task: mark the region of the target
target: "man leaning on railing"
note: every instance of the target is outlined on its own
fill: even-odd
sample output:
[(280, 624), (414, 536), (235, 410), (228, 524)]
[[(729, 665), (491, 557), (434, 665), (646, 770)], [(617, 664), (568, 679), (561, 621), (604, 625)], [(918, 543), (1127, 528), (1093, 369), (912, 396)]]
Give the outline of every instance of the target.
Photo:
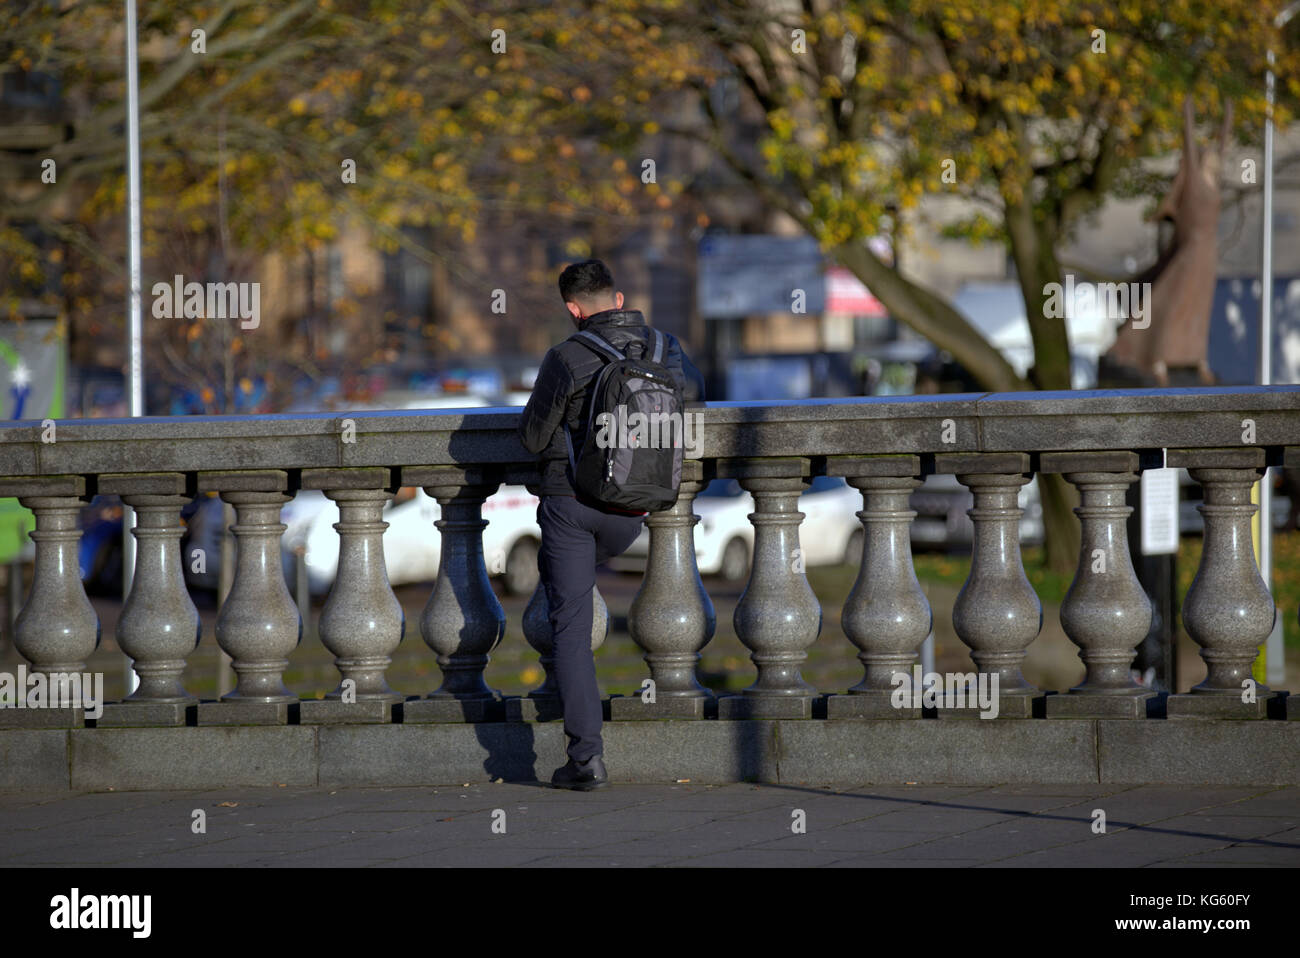
[[(673, 374), (685, 402), (703, 400), (703, 379), (673, 336), (651, 329), (639, 310), (623, 309), (624, 295), (615, 290), (612, 275), (601, 261), (590, 260), (568, 266), (559, 277), (559, 290), (579, 333), (548, 350), (518, 428), (522, 444), (541, 459), (542, 485), (537, 515), (542, 538), (538, 567), (548, 602), (554, 645), (555, 672), (563, 713), (569, 761), (552, 775), (553, 786), (586, 791), (606, 786), (608, 779), (603, 760), (601, 700), (590, 645), (596, 565), (624, 552), (639, 534), (644, 511), (619, 509), (578, 492), (572, 450), (585, 447), (591, 386), (611, 357), (602, 352), (647, 354), (654, 343), (654, 358)], [(579, 339), (589, 336), (590, 346)]]

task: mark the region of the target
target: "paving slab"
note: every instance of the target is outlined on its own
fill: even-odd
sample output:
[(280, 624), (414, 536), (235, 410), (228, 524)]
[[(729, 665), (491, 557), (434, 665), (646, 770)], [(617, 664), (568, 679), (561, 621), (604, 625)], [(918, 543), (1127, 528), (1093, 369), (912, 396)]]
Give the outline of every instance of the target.
[(1057, 822), (1043, 822), (1030, 819), (1003, 823), (955, 835), (936, 837), (930, 833), (927, 841), (907, 849), (910, 855), (919, 860), (942, 859), (955, 857), (976, 859), (987, 862), (1011, 859), (1037, 851), (1060, 848), (1080, 842), (1092, 836), (1085, 821), (1073, 825)]
[[(1300, 867), (1300, 788), (1256, 786), (1035, 786), (1019, 783), (986, 786), (863, 786), (733, 785), (619, 785), (586, 795), (519, 784), (475, 784), (450, 787), (221, 787), (185, 791), (63, 792), (0, 796), (0, 864), (15, 867), (110, 867), (146, 865), (169, 867), (574, 867), (823, 867), (993, 867), (1239, 865)], [(1107, 811), (1107, 834), (1092, 834), (1092, 809)], [(191, 833), (192, 810), (205, 810), (207, 833)], [(495, 810), (505, 812), (506, 834), (492, 831)]]
[(1244, 787), (1191, 788), (1156, 786), (1143, 786), (1060, 807), (1047, 814), (1073, 817), (1081, 815), (1091, 817), (1093, 810), (1100, 808), (1105, 812), (1108, 824), (1111, 828), (1156, 822), (1173, 817), (1205, 810), (1216, 809), (1257, 793), (1259, 789)]
[(614, 867), (633, 868), (662, 866), (672, 864), (675, 860), (669, 857), (651, 858), (634, 858), (624, 855), (558, 855), (536, 859), (528, 863), (529, 867), (609, 868)]
[(515, 849), (530, 848), (565, 850), (576, 852), (597, 850), (609, 845), (619, 845), (643, 839), (655, 834), (630, 827), (592, 829), (579, 822), (556, 826), (548, 825), (534, 828), (516, 827), (505, 834), (492, 836), (502, 847)]
[(1291, 833), (1294, 839), (1294, 830), (1300, 823), (1300, 811), (1287, 818), (1268, 816), (1244, 816), (1232, 813), (1228, 808), (1217, 808), (1208, 813), (1175, 817), (1160, 821), (1157, 827), (1171, 831), (1184, 831), (1201, 835), (1221, 836), (1227, 838), (1246, 838), (1254, 840), (1281, 840), (1281, 836)]
[(913, 868), (922, 867), (931, 868), (935, 867), (966, 868), (978, 867), (981, 863), (978, 859), (950, 859), (935, 861), (921, 861), (911, 858), (890, 858), (869, 855), (842, 858), (825, 866), (831, 868)]
[(711, 867), (716, 868), (753, 867), (764, 868), (777, 867), (813, 867), (829, 864), (843, 857), (841, 853), (810, 850), (793, 850), (781, 849), (769, 850), (750, 848), (716, 853), (677, 861), (676, 865), (680, 867)]
[(935, 832), (915, 831), (881, 830), (871, 827), (871, 822), (845, 825), (800, 835), (793, 834), (759, 844), (754, 847), (765, 850), (815, 851), (832, 851), (856, 857), (869, 854), (884, 854), (906, 848), (922, 845), (935, 839)]
[(952, 806), (942, 803), (933, 803), (916, 807), (898, 809), (870, 820), (871, 827), (886, 831), (926, 831), (947, 834), (959, 834), (1005, 821), (1015, 817), (1015, 813), (975, 808), (962, 804)]

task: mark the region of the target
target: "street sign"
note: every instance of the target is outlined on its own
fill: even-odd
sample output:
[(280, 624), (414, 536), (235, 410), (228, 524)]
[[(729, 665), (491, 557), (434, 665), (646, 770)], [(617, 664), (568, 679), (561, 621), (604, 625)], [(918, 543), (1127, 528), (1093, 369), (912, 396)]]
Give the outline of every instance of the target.
[(792, 312), (798, 307), (804, 313), (816, 315), (825, 312), (825, 284), (823, 259), (817, 241), (810, 237), (748, 235), (709, 235), (700, 241), (699, 252), (698, 309), (704, 319), (738, 318), (754, 314)]

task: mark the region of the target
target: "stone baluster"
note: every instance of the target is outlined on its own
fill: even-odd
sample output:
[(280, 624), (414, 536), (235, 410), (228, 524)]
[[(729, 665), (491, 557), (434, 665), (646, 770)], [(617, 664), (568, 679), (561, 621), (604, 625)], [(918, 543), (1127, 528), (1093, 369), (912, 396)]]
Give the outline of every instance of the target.
[(695, 460), (684, 461), (679, 496), (673, 507), (647, 516), (649, 547), (645, 576), (629, 611), (629, 634), (644, 652), (653, 685), (628, 696), (610, 699), (611, 719), (681, 718), (703, 719), (713, 695), (695, 679), (700, 653), (715, 633), (716, 619), (713, 605), (700, 579), (695, 556), (693, 528), (699, 521), (692, 508), (696, 494), (704, 487), (702, 464)]
[[(521, 624), (525, 640), (539, 655), (539, 662), (544, 672), (544, 681), (523, 698), (511, 698), (506, 701), (507, 721), (557, 720), (563, 718), (554, 671), (554, 646), (549, 617), (549, 604), (543, 584), (539, 582), (525, 609)], [(597, 587), (593, 587), (593, 622), (591, 646), (593, 652), (603, 644), (608, 634), (609, 622), (608, 608)]]
[(193, 486), (182, 473), (160, 474), (116, 474), (99, 476), (98, 489), (101, 494), (118, 494), (135, 512), (136, 557), (130, 592), (117, 623), (116, 637), (118, 645), (132, 660), (140, 685), (125, 701), (106, 706), (99, 726), (177, 726), (187, 724), (187, 715), (199, 701), (182, 686), (181, 677), (189, 654), (197, 647), (201, 632), (200, 617), (191, 599), (184, 576), (185, 561), (180, 552), (180, 539), (184, 529), (179, 513), (193, 497)]
[(78, 563), (78, 514), (88, 501), (86, 477), (78, 475), (59, 475), (39, 478), (19, 477), (0, 479), (0, 496), (16, 498), (35, 514), (35, 529), (29, 533), (35, 544), (34, 573), (30, 592), (13, 626), (14, 648), (31, 664), (31, 672), (44, 675), (45, 700), (41, 703), (27, 697), (34, 688), (20, 670), (12, 690), (24, 705), (42, 704), (48, 707), (0, 709), (0, 727), (42, 728), (85, 725), (87, 696), (83, 688), (81, 704), (75, 701), (75, 688), (54, 677), (57, 673), (84, 675), (85, 661), (100, 643), (100, 622), (84, 591)]
[(440, 504), (441, 518), (436, 521), (441, 543), (438, 579), (422, 614), (421, 629), (424, 640), (435, 653), (444, 678), (440, 688), (405, 706), (405, 722), (470, 722), (499, 721), (504, 715), (499, 695), (486, 684), (483, 674), (491, 653), (504, 636), (505, 614), (490, 584), (483, 552), (482, 531), (488, 524), (482, 517), (483, 502), (500, 486), (500, 475), (483, 469), (417, 467), (402, 469), (403, 485), (420, 485)]
[(285, 724), (299, 701), (284, 685), (283, 674), (289, 655), (301, 640), (302, 624), (300, 613), (290, 594), (282, 568), (280, 540), (286, 526), (279, 520), (282, 505), (289, 500), (287, 475), (282, 469), (199, 473), (198, 491), (216, 491), (236, 509), (236, 522), (231, 528), (236, 540), (236, 560), (232, 585), (218, 616), (215, 629), (218, 646), (230, 656), (237, 679), (236, 687), (217, 702), (201, 702), (198, 708), (198, 725), (244, 724)]
[(333, 525), (338, 534), (339, 558), (335, 578), (319, 618), (318, 631), (323, 645), (333, 654), (341, 677), (339, 686), (319, 700), (305, 699), (300, 706), (301, 724), (392, 722), (394, 705), (403, 697), (389, 686), (385, 673), (405, 633), (405, 614), (388, 581), (382, 534), (389, 527), (382, 515), (394, 492), (391, 471), (384, 467), (302, 470), (301, 488), (323, 490), (326, 496), (338, 504), (340, 520)]
[[(974, 526), (971, 571), (953, 607), (953, 625), (958, 636), (971, 650), (971, 657), (979, 671), (976, 681), (988, 683), (985, 693), (996, 698), (997, 718), (1033, 718), (1035, 702), (1044, 698), (1024, 677), (1020, 668), (1027, 649), (1042, 628), (1042, 606), (1025, 574), (1020, 550), (1018, 492), (1028, 481), (1029, 455), (1022, 453), (976, 453), (936, 455), (936, 471), (957, 474), (957, 480), (972, 491), (975, 506), (968, 511)], [(970, 705), (971, 697), (967, 695), (967, 708), (940, 708), (940, 717), (973, 717), (985, 712)]]
[(804, 514), (797, 509), (799, 495), (808, 487), (809, 460), (799, 458), (719, 460), (718, 476), (734, 476), (755, 499), (755, 511), (748, 516), (754, 527), (754, 549), (749, 580), (732, 617), (738, 638), (749, 649), (758, 674), (755, 683), (738, 694), (718, 699), (719, 718), (810, 718), (817, 691), (802, 679), (801, 667), (821, 628), (821, 607), (804, 574), (803, 556), (799, 546), (799, 526)]
[[(1289, 446), (1283, 448), (1282, 467), (1287, 470), (1300, 470), (1300, 446)], [(1300, 721), (1300, 693), (1286, 696), (1283, 700), (1287, 721)], [(1286, 614), (1295, 616), (1294, 610), (1285, 610)], [(1279, 610), (1279, 614), (1283, 614), (1283, 610)]]
[(1063, 631), (1079, 649), (1086, 671), (1083, 682), (1066, 693), (1046, 697), (1047, 717), (1094, 718), (1145, 718), (1154, 692), (1135, 683), (1130, 669), (1138, 647), (1151, 627), (1152, 605), (1133, 568), (1128, 541), (1127, 518), (1133, 510), (1126, 503), (1127, 488), (1138, 480), (1139, 455), (1131, 451), (1043, 453), (1040, 464), (1043, 473), (1064, 473), (1067, 481), (1079, 488), (1081, 504), (1074, 509), (1081, 522), (1080, 554), (1075, 576), (1059, 611)]
[[(919, 456), (905, 456), (833, 457), (828, 460), (827, 474), (847, 476), (848, 483), (862, 492), (864, 509), (856, 513), (863, 526), (862, 558), (857, 578), (842, 609), (841, 622), (844, 633), (859, 650), (858, 657), (864, 667), (864, 679), (845, 694), (827, 697), (827, 718), (918, 718), (921, 714), (919, 695), (900, 700), (897, 689), (920, 689), (913, 668), (932, 623), (931, 607), (917, 579), (911, 557), (910, 526), (916, 513), (909, 509), (910, 494), (921, 484)], [(907, 677), (901, 686), (896, 675)]]
[(1277, 606), (1260, 576), (1253, 549), (1251, 519), (1259, 507), (1251, 502), (1252, 486), (1263, 476), (1266, 452), (1259, 447), (1167, 451), (1168, 466), (1188, 468), (1193, 479), (1201, 485), (1205, 496), (1199, 510), (1204, 518), (1203, 548), (1197, 574), (1182, 604), (1182, 620), (1188, 634), (1199, 646), (1208, 671), (1205, 680), (1185, 694), (1170, 696), (1166, 702), (1168, 718), (1265, 718), (1274, 692), (1252, 679), (1252, 667), (1261, 646), (1272, 630)]

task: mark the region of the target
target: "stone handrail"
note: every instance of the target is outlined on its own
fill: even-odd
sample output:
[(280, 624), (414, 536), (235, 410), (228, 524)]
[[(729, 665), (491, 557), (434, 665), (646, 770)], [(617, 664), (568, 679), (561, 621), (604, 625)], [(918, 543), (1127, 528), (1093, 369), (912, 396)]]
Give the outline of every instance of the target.
[[(1181, 614), (1208, 667), (1207, 679), (1189, 694), (1168, 697), (1167, 717), (1266, 718), (1274, 693), (1242, 694), (1258, 650), (1273, 626), (1275, 607), (1256, 566), (1250, 542), (1251, 488), (1268, 465), (1300, 465), (1300, 387), (1268, 387), (958, 395), (714, 404), (699, 408), (702, 448), (686, 465), (679, 502), (649, 518), (650, 552), (645, 578), (629, 614), (629, 632), (645, 653), (656, 696), (612, 699), (612, 718), (808, 719), (820, 697), (799, 671), (822, 626), (822, 611), (798, 563), (799, 496), (813, 475), (842, 476), (864, 496), (862, 569), (843, 606), (842, 625), (865, 668), (861, 683), (826, 700), (826, 718), (918, 718), (920, 702), (898, 707), (893, 676), (910, 671), (932, 619), (910, 559), (908, 496), (929, 472), (952, 473), (974, 493), (974, 561), (952, 617), (982, 676), (996, 677), (1000, 718), (1146, 718), (1153, 693), (1131, 681), (1129, 665), (1151, 622), (1151, 606), (1132, 569), (1127, 542), (1125, 494), (1143, 468), (1186, 466), (1204, 489), (1205, 543), (1200, 567)], [(118, 644), (135, 662), (140, 687), (124, 702), (107, 707), (99, 726), (472, 722), (529, 719), (555, 713), (551, 680), (526, 698), (503, 700), (482, 678), (489, 653), (504, 633), (504, 614), (489, 585), (482, 547), (482, 503), (503, 482), (529, 482), (536, 466), (515, 437), (518, 409), (18, 422), (0, 425), (0, 496), (15, 496), (35, 514), (36, 569), (31, 591), (14, 628), (14, 645), (36, 672), (79, 672), (100, 639), (100, 624), (82, 589), (76, 558), (78, 509), (94, 494), (117, 494), (137, 512), (137, 567), (117, 629)], [(1080, 491), (1081, 553), (1075, 580), (1061, 608), (1062, 625), (1087, 667), (1082, 685), (1049, 697), (1026, 681), (1019, 666), (1041, 627), (1042, 608), (1022, 569), (1016, 491), (1036, 472), (1061, 474)], [(691, 549), (694, 496), (715, 476), (734, 477), (754, 496), (754, 551), (749, 583), (735, 611), (736, 630), (758, 669), (753, 686), (717, 700), (695, 680), (695, 666), (716, 622)], [(299, 488), (321, 489), (339, 504), (340, 570), (320, 618), (321, 641), (335, 656), (341, 684), (323, 700), (298, 702), (281, 677), (303, 628), (279, 564), (280, 508)], [(443, 685), (429, 695), (403, 703), (384, 675), (406, 625), (383, 565), (383, 506), (401, 486), (421, 486), (441, 504), (442, 567), (419, 626), (443, 673)], [(216, 620), (216, 642), (232, 657), (238, 685), (220, 701), (199, 703), (180, 683), (187, 657), (199, 641), (199, 619), (182, 579), (179, 511), (200, 492), (215, 492), (235, 507), (237, 551), (233, 585)], [(550, 666), (544, 595), (539, 589), (524, 615), (524, 634)], [(55, 717), (16, 715), (13, 721), (82, 723), (76, 713)], [(604, 604), (597, 602), (597, 641), (604, 630)]]

